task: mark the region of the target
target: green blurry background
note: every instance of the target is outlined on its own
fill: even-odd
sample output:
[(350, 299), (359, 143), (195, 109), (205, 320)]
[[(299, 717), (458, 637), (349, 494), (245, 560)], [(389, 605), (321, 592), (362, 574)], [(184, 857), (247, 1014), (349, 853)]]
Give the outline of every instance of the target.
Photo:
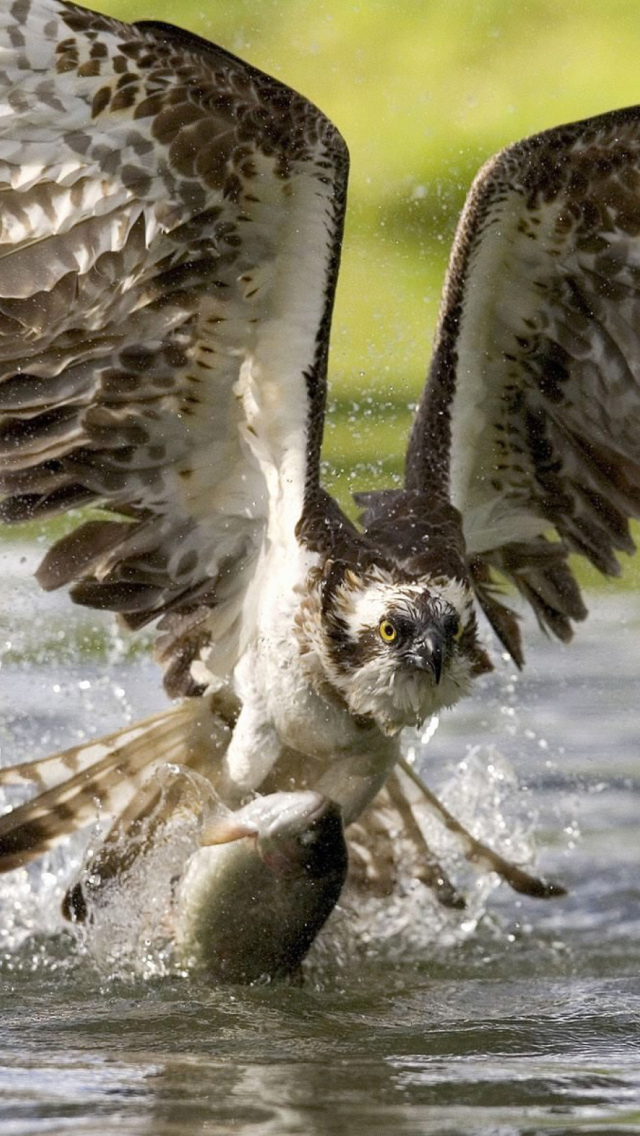
[[(350, 489), (370, 487), (400, 474), (407, 429), (425, 375), (447, 254), (465, 194), (478, 165), (503, 145), (553, 125), (640, 101), (640, 3), (636, 0), (531, 0), (394, 0), (176, 0), (94, 0), (93, 6), (124, 19), (157, 18), (183, 25), (235, 52), (304, 93), (327, 113), (348, 140), (352, 161), (346, 237), (332, 340), (330, 409), (325, 448), (327, 482), (345, 503)], [(583, 574), (586, 583), (599, 577)]]

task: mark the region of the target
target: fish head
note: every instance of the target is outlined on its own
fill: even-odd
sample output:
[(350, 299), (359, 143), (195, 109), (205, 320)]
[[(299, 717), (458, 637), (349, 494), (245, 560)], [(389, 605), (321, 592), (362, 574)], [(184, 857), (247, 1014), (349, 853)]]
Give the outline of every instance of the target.
[(335, 802), (313, 790), (273, 794), (264, 799), (266, 806), (261, 821), (258, 825), (257, 850), (266, 866), (279, 875), (287, 876), (300, 875), (318, 879), (333, 874), (346, 863), (346, 851), (341, 810)]
[(346, 875), (347, 853), (340, 807), (333, 801), (319, 793), (310, 791), (279, 792), (257, 797), (248, 804), (235, 812), (222, 808), (207, 822), (200, 839), (204, 846), (224, 844), (247, 838), (255, 841), (256, 850), (265, 865), (278, 876), (305, 876), (318, 879), (343, 871)]

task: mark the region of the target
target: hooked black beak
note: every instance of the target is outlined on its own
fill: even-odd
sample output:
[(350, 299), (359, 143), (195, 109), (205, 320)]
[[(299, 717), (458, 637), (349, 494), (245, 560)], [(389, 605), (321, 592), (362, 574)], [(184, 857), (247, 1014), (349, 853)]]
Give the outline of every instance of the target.
[(412, 664), (419, 669), (432, 671), (436, 684), (439, 684), (442, 674), (444, 654), (444, 645), (442, 633), (433, 627), (419, 642), (414, 644), (411, 659)]

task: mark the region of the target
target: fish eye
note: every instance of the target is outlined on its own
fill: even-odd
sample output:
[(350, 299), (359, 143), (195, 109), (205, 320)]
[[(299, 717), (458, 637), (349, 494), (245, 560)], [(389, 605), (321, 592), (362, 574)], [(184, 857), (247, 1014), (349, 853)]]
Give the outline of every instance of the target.
[(387, 619), (383, 619), (379, 625), (379, 632), (380, 636), (385, 643), (392, 643), (398, 638), (398, 631), (392, 622)]

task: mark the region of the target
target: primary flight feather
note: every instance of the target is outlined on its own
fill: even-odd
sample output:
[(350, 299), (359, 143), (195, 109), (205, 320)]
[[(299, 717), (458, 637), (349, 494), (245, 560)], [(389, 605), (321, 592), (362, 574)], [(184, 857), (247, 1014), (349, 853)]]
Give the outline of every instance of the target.
[(25, 775), (47, 794), (0, 819), (0, 853), (6, 869), (29, 860), (85, 819), (92, 796), (132, 823), (150, 809), (148, 794), (136, 805), (142, 771), (173, 760), (204, 771), (233, 808), (258, 791), (312, 789), (338, 802), (347, 825), (372, 801), (399, 759), (399, 730), (455, 703), (492, 664), (477, 634), (478, 605), (517, 664), (523, 661), (519, 622), (496, 588), (500, 575), (516, 585), (543, 626), (565, 641), (586, 612), (567, 557), (576, 550), (606, 574), (618, 572), (617, 552), (633, 550), (627, 519), (640, 515), (640, 111), (635, 107), (546, 132), (509, 148), (486, 164), (473, 185), (454, 243), (428, 379), (409, 441), (404, 488), (360, 495), (362, 527), (355, 526), (321, 486), (319, 468), (330, 326), (345, 214), (348, 154), (338, 130), (305, 98), (198, 36), (157, 23), (126, 24), (58, 0), (17, 0), (0, 11), (0, 477), (3, 520), (15, 523), (95, 502), (110, 515), (86, 521), (51, 548), (37, 574), (45, 589), (69, 585), (75, 602), (115, 611), (130, 629), (158, 620), (158, 650), (169, 694), (187, 700), (133, 731), (25, 768)]

